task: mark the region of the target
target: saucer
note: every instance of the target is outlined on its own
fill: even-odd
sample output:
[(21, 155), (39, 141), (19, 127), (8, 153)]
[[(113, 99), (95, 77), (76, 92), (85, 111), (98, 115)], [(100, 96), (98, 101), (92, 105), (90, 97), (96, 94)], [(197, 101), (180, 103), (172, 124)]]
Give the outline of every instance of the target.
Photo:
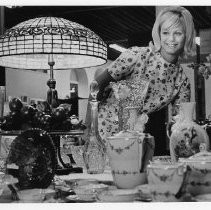
[(93, 184), (97, 184), (99, 183), (98, 180), (94, 179), (74, 179), (70, 180), (65, 180), (65, 183), (70, 186), (73, 187), (81, 186), (84, 185)]
[(194, 199), (195, 200), (198, 202), (210, 202), (211, 200), (211, 194), (210, 193), (208, 194), (203, 194), (195, 196)]
[(86, 196), (88, 197), (81, 197), (78, 195), (70, 195), (68, 196), (64, 199), (68, 201), (66, 202), (70, 201), (68, 202), (80, 203), (91, 202), (95, 202), (96, 200), (96, 198), (94, 197), (89, 196), (91, 197)]
[(20, 202), (25, 202), (23, 203), (27, 202), (32, 203), (36, 202), (36, 203), (38, 202), (42, 202), (44, 200), (45, 196), (43, 192), (43, 189), (39, 188), (35, 188), (33, 189), (29, 189), (21, 190), (16, 193), (18, 193), (18, 197), (20, 200)]
[(101, 192), (108, 189), (109, 186), (104, 184), (95, 184), (89, 183), (91, 184), (77, 186), (73, 189), (74, 191), (81, 201), (95, 201), (96, 199), (96, 195)]
[(148, 202), (151, 201), (152, 201), (152, 197), (150, 192), (149, 185), (147, 184), (142, 184), (144, 185), (139, 185), (136, 187), (138, 190), (140, 194), (140, 198), (139, 200)]
[(74, 190), (76, 194), (82, 194), (87, 193), (85, 194), (94, 193), (99, 193), (103, 191), (108, 189), (109, 186), (104, 184), (100, 184), (90, 183), (91, 184), (80, 185), (75, 187)]
[(110, 189), (112, 190), (107, 190), (102, 192), (97, 195), (97, 199), (100, 201), (105, 202), (132, 202), (136, 200), (139, 196), (139, 193), (137, 189)]

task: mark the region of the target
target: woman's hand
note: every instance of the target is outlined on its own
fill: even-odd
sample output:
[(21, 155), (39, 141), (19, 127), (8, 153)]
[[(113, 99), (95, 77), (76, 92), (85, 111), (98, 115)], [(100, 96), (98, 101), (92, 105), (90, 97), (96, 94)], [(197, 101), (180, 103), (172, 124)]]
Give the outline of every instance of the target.
[(112, 87), (114, 91), (114, 94), (117, 100), (123, 100), (127, 98), (130, 94), (130, 89), (125, 85), (118, 83), (112, 83)]

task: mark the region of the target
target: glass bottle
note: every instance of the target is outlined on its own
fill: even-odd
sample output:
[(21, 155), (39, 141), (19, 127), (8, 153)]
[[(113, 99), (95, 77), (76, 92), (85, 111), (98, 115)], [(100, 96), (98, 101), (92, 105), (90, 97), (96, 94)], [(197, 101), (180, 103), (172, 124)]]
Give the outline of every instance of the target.
[(89, 102), (91, 106), (91, 127), (88, 132), (87, 139), (86, 144), (85, 142), (84, 155), (83, 153), (85, 166), (87, 170), (87, 173), (92, 174), (96, 174), (103, 173), (105, 168), (106, 162), (106, 148), (99, 134), (98, 129), (98, 102), (96, 99), (99, 89), (98, 85), (96, 81), (93, 81), (90, 88), (90, 94), (92, 95), (93, 99)]

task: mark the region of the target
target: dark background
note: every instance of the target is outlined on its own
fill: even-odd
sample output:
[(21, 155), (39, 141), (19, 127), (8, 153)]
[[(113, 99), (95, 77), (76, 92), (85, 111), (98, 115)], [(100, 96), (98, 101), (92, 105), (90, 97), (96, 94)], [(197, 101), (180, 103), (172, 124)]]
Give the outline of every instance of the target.
[[(141, 6), (135, 5), (137, 6), (25, 6), (10, 8), (5, 8), (5, 28), (7, 29), (19, 23), (36, 17), (47, 16), (61, 17), (77, 23), (81, 24), (90, 29), (100, 36), (107, 44), (114, 43), (118, 43), (127, 48), (136, 45), (143, 46), (148, 45), (149, 41), (151, 41), (151, 32), (155, 19), (155, 6)], [(190, 11), (194, 19), (195, 27), (198, 30), (207, 28), (211, 28), (211, 6), (183, 6)], [(116, 51), (108, 48), (108, 59), (114, 60), (120, 53)]]

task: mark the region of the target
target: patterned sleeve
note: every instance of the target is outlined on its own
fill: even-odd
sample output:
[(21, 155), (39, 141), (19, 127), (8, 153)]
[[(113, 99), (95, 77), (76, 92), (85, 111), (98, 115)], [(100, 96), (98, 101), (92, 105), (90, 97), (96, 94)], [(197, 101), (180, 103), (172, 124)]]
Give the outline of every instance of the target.
[(173, 116), (177, 115), (179, 111), (179, 106), (177, 106), (181, 103), (186, 102), (190, 102), (191, 92), (190, 82), (188, 78), (186, 77), (182, 84), (178, 93), (175, 98), (175, 99), (172, 103), (172, 114)]
[(131, 47), (124, 52), (113, 62), (107, 68), (108, 73), (117, 81), (123, 79), (132, 73), (135, 65), (140, 54), (140, 53), (144, 53), (145, 50), (146, 52), (146, 47)]

